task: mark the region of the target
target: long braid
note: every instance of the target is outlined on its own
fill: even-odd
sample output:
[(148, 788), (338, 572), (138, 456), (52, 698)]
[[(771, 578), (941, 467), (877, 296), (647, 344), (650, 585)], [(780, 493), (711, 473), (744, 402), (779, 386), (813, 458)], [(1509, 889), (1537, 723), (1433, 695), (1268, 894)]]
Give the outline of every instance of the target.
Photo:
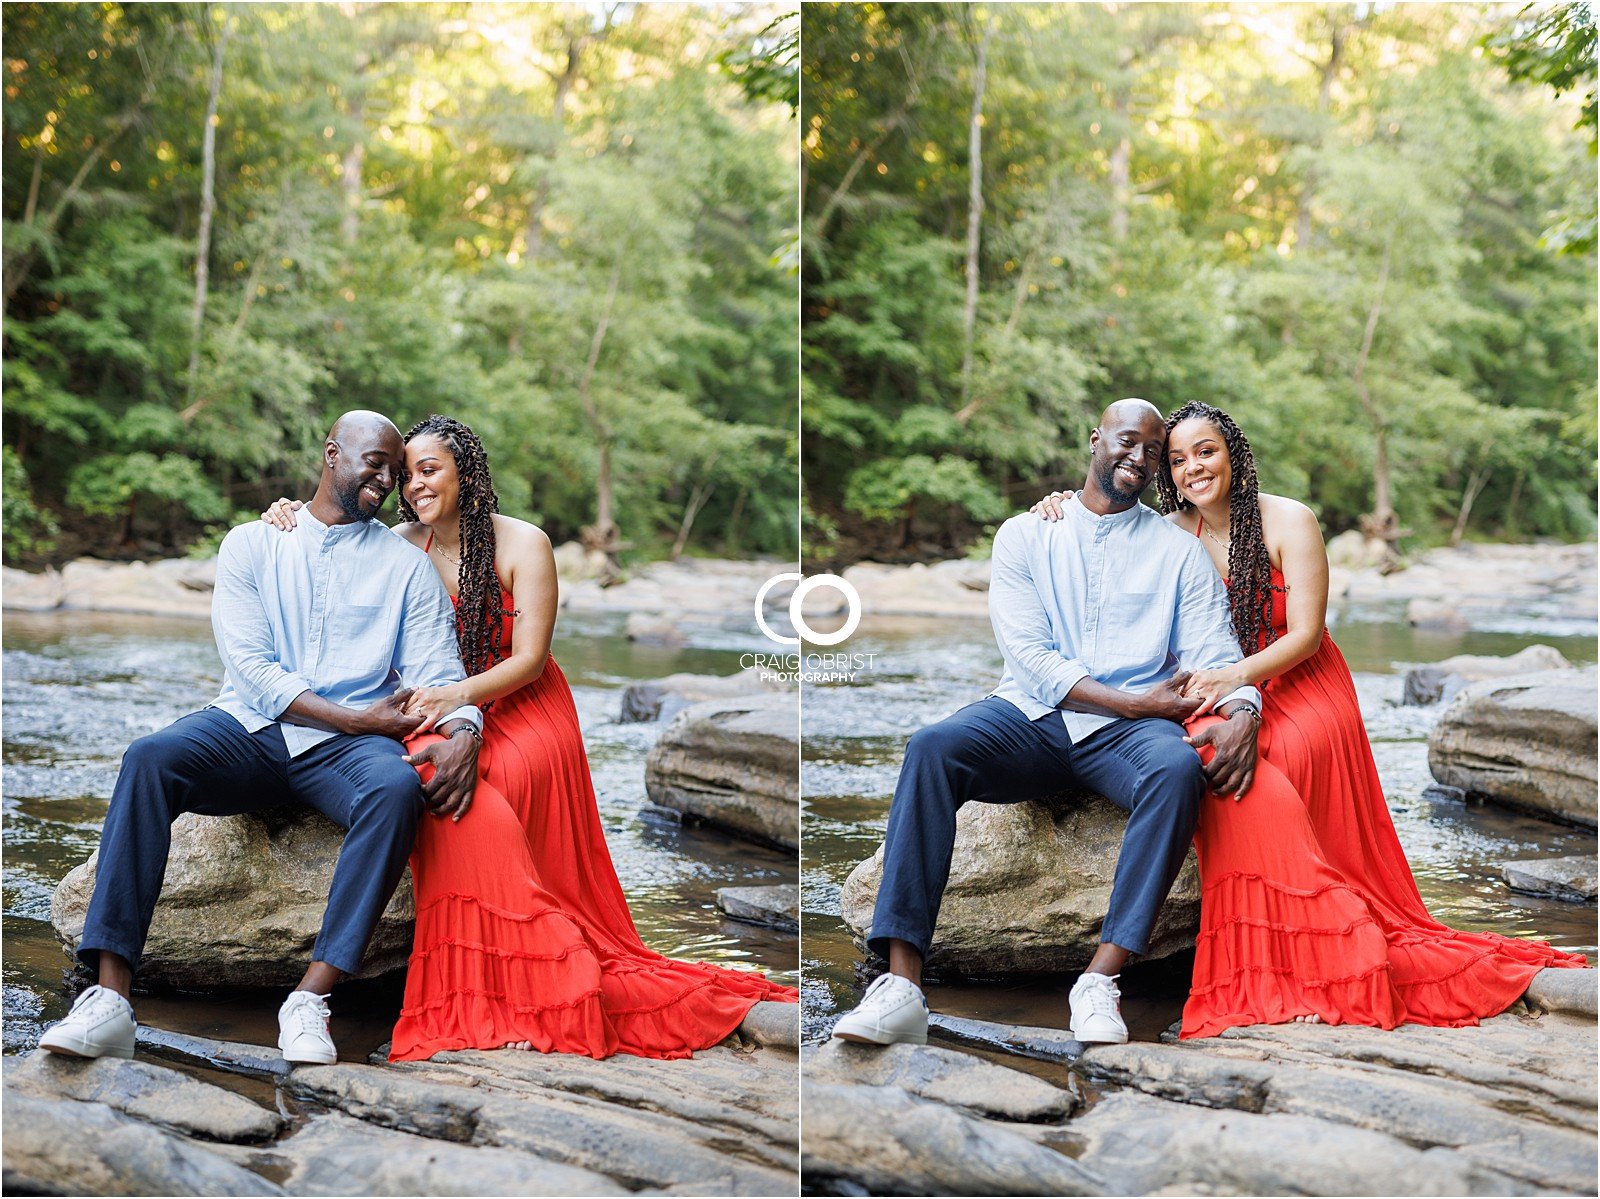
[[(479, 437), (467, 426), (451, 418), (435, 414), (414, 425), (404, 437), (408, 443), (418, 435), (435, 435), (448, 449), (454, 458), (459, 480), (459, 544), (461, 553), (457, 618), (458, 650), (467, 676), (479, 674), (495, 664), (501, 656), (504, 609), (499, 580), (495, 570), (496, 544), (493, 517), (498, 510), (498, 498), (491, 479), (486, 451)], [(414, 522), (419, 519), (402, 491), (399, 506), (403, 519)]]
[[(1274, 588), (1271, 579), (1271, 562), (1262, 531), (1257, 470), (1249, 442), (1235, 422), (1224, 411), (1198, 400), (1182, 405), (1166, 421), (1168, 436), (1179, 423), (1194, 418), (1204, 419), (1215, 428), (1227, 447), (1232, 473), (1230, 496), (1229, 598), (1232, 622), (1245, 656), (1254, 654), (1277, 638), (1271, 618)], [(1165, 453), (1158, 464), (1157, 486), (1161, 509), (1165, 514), (1194, 506), (1179, 494)]]

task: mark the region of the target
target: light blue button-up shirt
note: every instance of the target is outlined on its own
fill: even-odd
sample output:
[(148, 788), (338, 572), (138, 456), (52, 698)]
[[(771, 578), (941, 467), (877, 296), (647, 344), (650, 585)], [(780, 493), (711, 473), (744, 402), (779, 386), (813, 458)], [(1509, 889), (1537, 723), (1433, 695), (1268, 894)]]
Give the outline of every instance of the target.
[[(251, 733), (275, 723), (299, 694), (308, 691), (345, 708), (364, 709), (395, 692), (401, 684), (414, 687), (452, 684), (464, 680), (455, 634), (455, 616), (448, 592), (425, 555), (376, 520), (327, 526), (302, 507), (294, 529), (285, 533), (258, 521), (236, 527), (225, 536), (218, 555), (211, 623), (226, 672), (222, 692), (211, 706), (235, 717)], [(336, 734), (283, 721), (282, 731), (290, 756), (296, 756)], [(477, 707), (462, 707), (438, 723), (466, 718), (481, 729), (482, 717)]]
[[(1032, 721), (1052, 712), (1085, 676), (1119, 690), (1142, 693), (1181, 670), (1211, 669), (1237, 663), (1242, 655), (1231, 628), (1226, 588), (1199, 541), (1140, 503), (1122, 512), (1099, 517), (1074, 498), (1064, 503), (1064, 519), (1052, 522), (1021, 513), (1003, 524), (994, 538), (989, 603), (991, 621), (1005, 661), (1005, 671), (993, 695), (1011, 701)], [(1103, 715), (1062, 711), (1069, 735), (1075, 744), (1116, 718)], [(1246, 686), (1227, 695), (1217, 706), (1241, 698), (1261, 707), (1260, 691)]]

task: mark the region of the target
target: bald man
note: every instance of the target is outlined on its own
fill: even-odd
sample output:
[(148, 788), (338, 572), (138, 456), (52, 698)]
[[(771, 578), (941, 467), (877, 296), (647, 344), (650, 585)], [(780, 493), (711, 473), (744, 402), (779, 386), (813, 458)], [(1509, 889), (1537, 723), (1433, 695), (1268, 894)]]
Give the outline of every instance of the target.
[(1248, 686), (1223, 698), (1216, 710), (1229, 718), (1186, 741), (1182, 722), (1199, 704), (1180, 693), (1189, 671), (1232, 665), (1242, 656), (1231, 628), (1225, 587), (1199, 542), (1138, 502), (1166, 447), (1162, 415), (1143, 399), (1110, 404), (1091, 436), (1089, 473), (1062, 520), (1049, 524), (1024, 513), (1003, 525), (994, 539), (989, 608), (1006, 669), (992, 694), (914, 735), (908, 745), (889, 817), (882, 878), (868, 943), (891, 967), (834, 1028), (836, 1038), (871, 1044), (926, 1041), (928, 1012), (920, 984), (951, 862), (957, 809), (966, 802), (1010, 803), (1054, 795), (1075, 785), (1102, 795), (1130, 812), (1097, 952), (1069, 994), (1072, 1034), (1081, 1042), (1126, 1042), (1116, 978), (1130, 955), (1144, 952), (1157, 915), (1186, 856), (1208, 781), (1196, 746), (1215, 746), (1210, 772), (1220, 790), (1243, 793), (1253, 774), (1261, 694)]
[[(324, 920), (305, 975), (281, 1008), (279, 1048), (290, 1063), (335, 1062), (326, 998), (337, 980), (358, 971), (369, 939), (402, 874), (424, 803), (438, 814), (458, 814), (472, 800), (482, 716), (476, 708), (460, 708), (437, 726), (449, 738), (408, 758), (401, 742), (421, 721), (402, 710), (409, 687), (445, 685), (463, 680), (450, 597), (424, 554), (373, 520), (400, 480), (404, 446), (396, 426), (376, 412), (354, 411), (341, 416), (327, 436), (319, 487), (290, 535), (255, 520), (230, 530), (219, 550), (211, 623), (226, 672), (222, 692), (211, 705), (131, 744), (124, 756), (102, 832), (95, 885), (77, 955), (99, 979), (40, 1040), (45, 1049), (75, 1057), (133, 1057), (136, 1030), (129, 994), (164, 878), (172, 820), (185, 811), (222, 817), (302, 801), (348, 829), (332, 878)], [(436, 773), (424, 789), (413, 764), (431, 761)]]

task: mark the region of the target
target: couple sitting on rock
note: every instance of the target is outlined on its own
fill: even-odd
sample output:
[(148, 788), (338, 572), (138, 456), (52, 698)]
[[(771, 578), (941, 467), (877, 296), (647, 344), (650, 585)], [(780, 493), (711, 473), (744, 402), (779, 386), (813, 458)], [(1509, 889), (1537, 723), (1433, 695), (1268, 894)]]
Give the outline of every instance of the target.
[[(422, 1059), (444, 1050), (511, 1047), (594, 1056), (684, 1057), (729, 1035), (758, 1000), (797, 997), (759, 975), (670, 960), (648, 949), (635, 929), (605, 843), (572, 694), (549, 650), (558, 601), (555, 557), (543, 531), (499, 514), (484, 447), (471, 429), (447, 417), (429, 417), (405, 436), (377, 413), (356, 411), (340, 417), (326, 439), (320, 484), (308, 505), (279, 502), (264, 521), (232, 529), (220, 547), (211, 620), (227, 676), (217, 701), (130, 745), (124, 757), (103, 828), (95, 886), (77, 954), (99, 979), (40, 1040), (47, 1050), (78, 1057), (133, 1056), (136, 1026), (128, 996), (165, 876), (172, 820), (185, 811), (224, 817), (302, 801), (347, 828), (309, 968), (280, 1010), (279, 1049), (293, 1063), (333, 1063), (327, 996), (339, 978), (358, 972), (368, 941), (410, 857), (416, 905), (416, 933), (391, 1058)], [(403, 524), (391, 530), (373, 519), (398, 485)]]
[[(967, 802), (1015, 803), (1078, 788), (1100, 793), (1129, 813), (1099, 946), (1069, 996), (1071, 1032), (1083, 1043), (1126, 1042), (1117, 978), (1128, 958), (1145, 950), (1160, 907), (1194, 841), (1202, 883), (1201, 926), (1181, 1035), (1208, 1036), (1237, 1025), (1308, 1020), (1392, 1028), (1402, 1023), (1466, 1026), (1508, 1008), (1542, 967), (1585, 965), (1584, 958), (1535, 942), (1451, 930), (1427, 914), (1393, 827), (1347, 665), (1324, 628), (1329, 570), (1317, 520), (1303, 503), (1260, 493), (1249, 443), (1225, 412), (1192, 402), (1166, 420), (1145, 400), (1112, 403), (1090, 437), (1091, 467), (1078, 495), (1054, 495), (1000, 527), (993, 545), (990, 615), (1006, 668), (993, 693), (911, 737), (892, 803), (869, 945), (889, 963), (857, 1008), (838, 1019), (833, 1036), (863, 1043), (926, 1042), (929, 1012), (920, 985), (950, 869), (959, 806)], [(1137, 501), (1154, 477), (1166, 519)]]

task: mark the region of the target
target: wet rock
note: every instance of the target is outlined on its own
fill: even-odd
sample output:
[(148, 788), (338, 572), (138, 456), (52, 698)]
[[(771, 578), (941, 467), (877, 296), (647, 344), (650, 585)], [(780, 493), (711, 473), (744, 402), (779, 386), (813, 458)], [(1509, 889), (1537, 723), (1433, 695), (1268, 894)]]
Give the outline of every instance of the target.
[(60, 607), (66, 594), (60, 572), (50, 567), (38, 574), (9, 567), (0, 568), (0, 602), (7, 611), (50, 611)]
[(1377, 568), (1386, 561), (1388, 554), (1387, 543), (1380, 539), (1367, 537), (1358, 530), (1351, 529), (1330, 538), (1325, 545), (1330, 567), (1347, 570), (1361, 570)]
[(273, 1146), (273, 1156), (280, 1171), (287, 1164), (286, 1188), (300, 1195), (527, 1196), (592, 1196), (629, 1194), (627, 1190), (603, 1175), (521, 1152), (487, 1147), (469, 1147), (373, 1127), (337, 1113), (313, 1120), (293, 1136)]
[(1534, 814), (1592, 828), (1596, 827), (1597, 671), (1593, 668), (1550, 671), (1474, 684), (1463, 691), (1441, 715), (1429, 738), (1429, 767), (1437, 781)]
[(1567, 668), (1571, 665), (1556, 649), (1545, 645), (1532, 645), (1510, 656), (1458, 655), (1439, 662), (1413, 668), (1406, 673), (1402, 701), (1403, 705), (1425, 705), (1452, 700), (1465, 686), (1488, 679)]
[(1524, 996), (1526, 1003), (1538, 1012), (1566, 1013), (1593, 1018), (1600, 1014), (1600, 988), (1596, 985), (1600, 975), (1595, 969), (1567, 969), (1547, 968), (1537, 973)]
[[(143, 983), (180, 987), (293, 986), (302, 976), (324, 916), (331, 876), (345, 831), (310, 808), (289, 807), (258, 814), (222, 818), (185, 814), (175, 822), (165, 881), (139, 974)], [(405, 877), (387, 908), (368, 949), (360, 977), (372, 977), (404, 968), (411, 947), (413, 912), (409, 876)], [(66, 875), (53, 894), (50, 917), (58, 935), (71, 950), (79, 943), (95, 878), (98, 853)]]
[(663, 1062), (620, 1055), (605, 1061), (510, 1051), (441, 1053), (430, 1061), (376, 1066), (339, 1065), (296, 1069), (286, 1084), (291, 1091), (372, 1125), (460, 1144), (508, 1149), (607, 1176), (629, 1189), (674, 1187), (728, 1195), (793, 1194), (797, 1146), (794, 1056), (765, 1050), (745, 1053), (719, 1046), (682, 1061)]
[(975, 1117), (939, 1103), (922, 1100), (899, 1088), (806, 1080), (802, 1086), (802, 1114), (806, 1132), (802, 1167), (808, 1186), (827, 1193), (925, 1195), (1090, 1195), (1107, 1193), (1096, 1175), (1061, 1152), (1036, 1143), (1014, 1126)]
[(799, 888), (794, 884), (770, 886), (736, 887), (719, 888), (716, 893), (717, 907), (731, 918), (741, 922), (771, 927), (790, 932), (798, 932)]
[(1458, 608), (1445, 601), (1421, 598), (1410, 600), (1406, 610), (1407, 623), (1419, 629), (1455, 632), (1466, 631), (1471, 628), (1471, 624)]
[(876, 1047), (831, 1040), (806, 1053), (802, 1062), (806, 1083), (814, 1081), (897, 1088), (919, 1097), (982, 1116), (1020, 1122), (1054, 1122), (1068, 1118), (1080, 1105), (1074, 1094), (1027, 1074), (964, 1053), (938, 1047), (903, 1044)]
[(777, 685), (765, 683), (760, 668), (752, 667), (732, 676), (717, 676), (681, 673), (630, 685), (624, 690), (618, 720), (623, 723), (670, 719), (685, 707), (710, 700), (742, 697), (777, 689)]
[[(1579, 1193), (1592, 1187), (1595, 1169), (1596, 1027), (1591, 1018), (1556, 1013), (1535, 1019), (1507, 1013), (1473, 1028), (1449, 1029), (1408, 1025), (1389, 1032), (1354, 1026), (1258, 1026), (1231, 1030), (1220, 1037), (1176, 1043), (1095, 1046), (1074, 1064), (1073, 1071), (1096, 1085), (1122, 1087), (1174, 1102), (1167, 1119), (1187, 1108), (1213, 1108), (1237, 1122), (1240, 1114), (1296, 1117), (1307, 1123), (1269, 1154), (1258, 1151), (1266, 1142), (1250, 1136), (1213, 1137), (1210, 1155), (1194, 1150), (1206, 1171), (1181, 1183), (1205, 1182), (1233, 1193), (1294, 1193), (1300, 1189), (1292, 1147), (1345, 1143), (1345, 1167), (1321, 1193), (1374, 1194), (1419, 1193)], [(1116, 1131), (1121, 1122), (1106, 1116), (1108, 1147), (1084, 1146), (1085, 1165), (1111, 1174), (1111, 1164), (1140, 1157), (1140, 1137)], [(1438, 1182), (1372, 1138), (1350, 1139), (1350, 1129), (1382, 1136), (1424, 1153), (1442, 1170)], [(1096, 1128), (1092, 1115), (1073, 1126), (1075, 1134)], [(1144, 1123), (1150, 1137), (1162, 1126), (1160, 1117)]]
[(758, 1045), (798, 1052), (800, 1043), (800, 1030), (799, 1025), (800, 1007), (799, 1003), (783, 1003), (763, 1000), (752, 1007), (737, 1030), (739, 1036), (748, 1039)]
[(3, 1075), (7, 1094), (23, 1093), (50, 1099), (65, 1099), (101, 1104), (141, 1121), (210, 1140), (233, 1142), (261, 1141), (276, 1135), (286, 1123), (285, 1118), (233, 1093), (168, 1068), (137, 1060), (112, 1059), (84, 1060), (36, 1050), (28, 1058), (6, 1060)]
[[(860, 593), (863, 618), (895, 616), (987, 618), (990, 563), (986, 560), (953, 559), (933, 564), (892, 565), (867, 562), (848, 567), (841, 576)], [(807, 596), (834, 603), (836, 613), (844, 610), (843, 599), (836, 590), (817, 588)], [(808, 606), (807, 615), (823, 615), (828, 613), (814, 612)]]
[(1101, 1100), (1086, 1116), (1070, 1125), (1063, 1139), (1083, 1167), (1101, 1180), (1105, 1194), (1362, 1195), (1453, 1195), (1517, 1193), (1506, 1178), (1479, 1169), (1455, 1151), (1417, 1148), (1382, 1132), (1331, 1125), (1322, 1120), (1287, 1114), (1249, 1114), (1231, 1110), (1211, 1110), (1134, 1093), (1118, 1093)]
[(13, 1090), (8, 1084), (4, 1094), (5, 1134), (0, 1150), (3, 1161), (3, 1186), (7, 1194), (126, 1195), (280, 1195), (283, 1189), (209, 1149), (136, 1120), (101, 1104), (48, 1098)]
[[(1127, 817), (1120, 809), (1099, 797), (1077, 796), (1050, 802), (1029, 802), (1009, 805), (967, 804), (959, 812), (951, 872), (927, 964), (931, 967), (968, 975), (1081, 971), (1096, 951)], [(1145, 958), (1162, 958), (1194, 946), (1199, 921), (1199, 883), (1192, 853), (1161, 911)], [(841, 891), (841, 915), (860, 945), (864, 946), (882, 873), (882, 848), (852, 871)]]
[(62, 568), (62, 607), (69, 609), (209, 618), (215, 576), (215, 559), (198, 560), (178, 558), (148, 562), (116, 563), (81, 557)]
[(628, 616), (625, 626), (625, 634), (628, 640), (641, 644), (673, 648), (680, 648), (687, 643), (687, 639), (676, 619), (637, 612)]
[(649, 752), (646, 763), (646, 790), (653, 803), (746, 837), (791, 849), (798, 847), (798, 698), (786, 692), (708, 702), (687, 707), (668, 725)]
[(1595, 900), (1597, 892), (1596, 865), (1594, 858), (1573, 856), (1553, 859), (1527, 860), (1505, 863), (1501, 873), (1512, 890), (1525, 893), (1546, 896), (1568, 902), (1587, 902)]
[(1085, 1051), (1085, 1044), (1074, 1039), (1068, 1030), (1022, 1025), (1013, 1025), (936, 1013), (930, 1013), (930, 1035), (963, 1045), (1046, 1061), (1072, 1062)]

